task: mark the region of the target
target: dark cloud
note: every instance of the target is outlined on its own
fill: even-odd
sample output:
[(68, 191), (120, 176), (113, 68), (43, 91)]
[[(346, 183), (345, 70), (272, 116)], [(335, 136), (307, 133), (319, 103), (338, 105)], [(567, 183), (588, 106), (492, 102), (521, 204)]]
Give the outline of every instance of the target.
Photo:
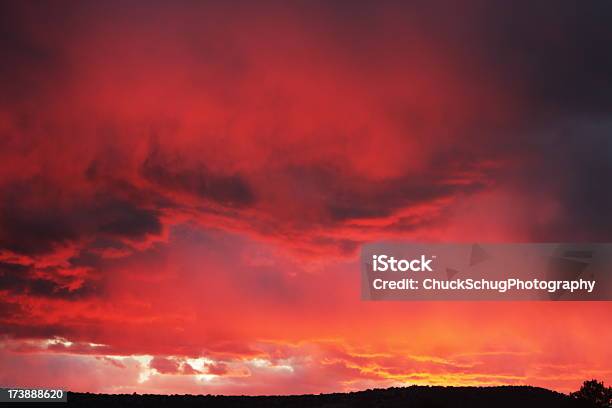
[[(0, 247), (19, 253), (41, 253), (51, 251), (53, 246), (76, 238), (78, 234), (74, 227), (74, 223), (69, 222), (69, 214), (59, 208), (55, 208), (58, 204), (53, 198), (59, 198), (59, 193), (54, 186), (50, 186), (40, 182), (33, 181), (20, 183), (11, 183), (0, 188), (0, 196), (2, 200), (0, 204)], [(45, 196), (52, 198), (48, 203), (42, 202)]]
[(161, 151), (158, 146), (154, 145), (142, 166), (142, 174), (149, 181), (170, 190), (189, 194), (227, 206), (245, 207), (255, 204), (255, 195), (249, 184), (244, 177), (236, 174), (218, 174), (212, 171), (203, 163), (189, 164), (179, 155), (172, 155)]
[(139, 208), (133, 203), (111, 199), (109, 201), (102, 198), (100, 206), (93, 209), (93, 213), (99, 214), (98, 217), (99, 223), (98, 230), (102, 236), (107, 234), (111, 236), (133, 238), (140, 238), (148, 234), (157, 234), (161, 232), (161, 223), (157, 211)]
[[(0, 83), (4, 91), (0, 94), (0, 103), (9, 106), (36, 105), (58, 83), (69, 81), (71, 72), (71, 67), (63, 50), (60, 40), (72, 30), (74, 20), (70, 18), (71, 13), (66, 10), (55, 9), (42, 4), (36, 4), (28, 2), (18, 3), (6, 2), (2, 1), (0, 5), (0, 51), (3, 62), (0, 66)], [(29, 120), (25, 112), (20, 112), (21, 120)], [(40, 29), (47, 32), (47, 37), (42, 37), (38, 34)]]
[[(484, 182), (492, 178), (496, 174), (492, 169), (481, 171), (479, 167), (483, 157), (473, 157), (474, 153), (461, 149), (454, 149), (450, 158), (441, 152), (433, 156), (421, 172), (411, 171), (404, 175), (378, 180), (370, 180), (358, 177), (344, 169), (332, 165), (294, 166), (287, 168), (284, 172), (288, 177), (288, 183), (296, 187), (295, 198), (299, 199), (302, 194), (318, 197), (322, 202), (329, 219), (321, 218), (321, 222), (334, 224), (357, 219), (372, 219), (391, 216), (399, 210), (429, 203), (436, 200), (475, 192), (485, 188)], [(474, 173), (474, 177), (458, 184), (452, 177), (459, 171)]]
[(603, 114), (608, 115), (612, 106), (612, 56), (608, 49), (612, 39), (612, 28), (609, 23), (612, 12), (612, 4), (607, 1), (582, 2), (573, 0), (534, 2), (486, 2), (475, 28), (483, 46), (476, 49), (489, 68), (491, 75), (502, 80), (510, 89), (519, 90), (524, 98), (526, 120), (535, 120), (534, 113), (542, 120), (555, 120), (568, 115), (590, 116)]
[(414, 175), (377, 183), (373, 183), (368, 190), (345, 191), (340, 193), (329, 202), (329, 210), (333, 220), (342, 221), (353, 219), (379, 218), (388, 216), (403, 208), (413, 207), (421, 204), (425, 204), (438, 199), (452, 197), (460, 193), (472, 193), (485, 187), (476, 180), (466, 185), (458, 185), (440, 180), (423, 178)]
[(14, 182), (0, 187), (0, 247), (19, 253), (28, 254), (39, 254), (52, 251), (57, 245), (65, 244), (83, 239), (106, 236), (130, 239), (141, 239), (150, 234), (159, 234), (162, 228), (157, 210), (141, 208), (134, 203), (101, 192), (91, 197), (76, 195), (70, 200), (66, 199), (67, 194), (62, 188), (43, 178), (38, 178), (22, 182)]
[(36, 277), (35, 270), (31, 267), (22, 265), (0, 262), (0, 290), (8, 291), (9, 294), (28, 295), (36, 297), (69, 300), (77, 300), (101, 294), (101, 289), (100, 284), (90, 280), (83, 283), (78, 287), (73, 289), (68, 286), (70, 281), (63, 282), (48, 278)]
[(553, 200), (555, 204), (555, 213), (553, 218), (544, 223), (537, 219), (531, 220), (533, 238), (539, 241), (560, 242), (586, 241), (609, 242), (612, 237), (612, 219), (609, 214), (612, 203), (612, 194), (607, 186), (612, 178), (612, 120), (601, 122), (594, 119), (588, 123), (570, 120), (565, 123), (541, 133), (533, 143), (533, 158), (519, 174), (516, 182), (519, 190), (528, 197), (532, 197), (534, 209), (548, 200)]
[(98, 295), (101, 293), (101, 288), (94, 282), (88, 280), (75, 289), (71, 289), (61, 285), (51, 280), (40, 279), (36, 279), (28, 282), (28, 294), (33, 296), (76, 301)]
[[(612, 56), (608, 48), (612, 40), (612, 28), (609, 23), (612, 12), (612, 4), (607, 1), (584, 2), (573, 0), (526, 2), (486, 1), (474, 0), (460, 5), (451, 0), (405, 2), (387, 1), (374, 3), (368, 2), (355, 3), (352, 8), (342, 7), (327, 2), (315, 8), (309, 7), (312, 18), (328, 17), (324, 20), (334, 38), (350, 51), (350, 57), (364, 64), (375, 55), (381, 67), (388, 63), (397, 63), (402, 57), (427, 58), (419, 53), (420, 40), (426, 40), (430, 49), (442, 52), (467, 72), (466, 81), (470, 81), (475, 89), (495, 89), (501, 96), (520, 99), (521, 117), (514, 117), (516, 127), (572, 116), (608, 115), (612, 106)], [(481, 127), (492, 118), (483, 116), (476, 126)]]

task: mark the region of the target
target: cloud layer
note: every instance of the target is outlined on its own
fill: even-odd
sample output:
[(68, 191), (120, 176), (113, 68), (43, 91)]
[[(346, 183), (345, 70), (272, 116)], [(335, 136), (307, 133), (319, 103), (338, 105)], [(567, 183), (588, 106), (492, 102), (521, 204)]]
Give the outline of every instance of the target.
[(611, 331), (601, 328), (610, 307), (605, 304), (489, 304), (486, 309), (466, 304), (362, 304), (358, 299), (356, 254), (362, 243), (383, 239), (467, 241), (609, 241), (612, 229), (607, 212), (612, 200), (606, 181), (612, 177), (610, 137), (612, 100), (611, 7), (607, 2), (548, 2), (527, 5), (474, 1), (460, 6), (452, 2), (379, 3), (273, 2), (264, 4), (152, 3), (145, 8), (120, 2), (66, 4), (54, 7), (26, 2), (0, 6), (0, 87), (0, 367), (0, 384), (35, 385), (49, 382), (76, 390), (253, 393), (321, 392), (408, 383), (453, 384), (531, 383), (568, 391), (590, 376), (609, 380)]

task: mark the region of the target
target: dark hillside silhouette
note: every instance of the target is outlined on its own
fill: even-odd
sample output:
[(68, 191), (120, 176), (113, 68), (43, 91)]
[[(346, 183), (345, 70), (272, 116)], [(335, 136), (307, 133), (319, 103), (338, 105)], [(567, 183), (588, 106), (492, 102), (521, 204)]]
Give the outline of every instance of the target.
[(330, 408), (361, 407), (443, 408), (447, 407), (460, 408), (519, 408), (540, 407), (561, 408), (565, 407), (588, 408), (595, 406), (585, 400), (541, 388), (522, 386), (484, 387), (436, 387), (412, 386), (411, 387), (368, 390), (360, 392), (293, 396), (228, 396), (194, 395), (111, 395), (80, 393), (68, 393), (68, 406), (75, 407), (186, 407), (229, 408), (254, 407), (258, 408), (291, 407), (300, 408), (313, 407)]

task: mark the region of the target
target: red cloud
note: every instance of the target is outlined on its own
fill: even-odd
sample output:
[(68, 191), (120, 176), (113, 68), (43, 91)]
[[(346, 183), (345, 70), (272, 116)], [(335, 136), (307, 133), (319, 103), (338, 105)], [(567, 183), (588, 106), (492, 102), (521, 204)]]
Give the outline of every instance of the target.
[(172, 359), (160, 357), (154, 357), (150, 364), (150, 367), (156, 370), (162, 374), (175, 374), (179, 373), (179, 366), (180, 368), (179, 362)]
[(612, 199), (606, 183), (612, 176), (608, 137), (612, 102), (609, 11), (605, 5), (560, 3), (554, 9), (479, 5), (432, 8), (415, 4), (352, 5), (346, 9), (332, 5), (156, 4), (142, 8), (135, 4), (2, 5), (3, 23), (0, 116), (0, 384), (57, 386), (86, 391), (276, 393), (321, 392), (410, 383), (533, 383), (566, 390), (593, 376), (609, 380), (611, 330), (601, 323), (610, 312), (607, 304), (393, 304), (359, 302), (356, 254), (362, 243), (378, 240), (608, 241), (612, 230), (608, 214)]

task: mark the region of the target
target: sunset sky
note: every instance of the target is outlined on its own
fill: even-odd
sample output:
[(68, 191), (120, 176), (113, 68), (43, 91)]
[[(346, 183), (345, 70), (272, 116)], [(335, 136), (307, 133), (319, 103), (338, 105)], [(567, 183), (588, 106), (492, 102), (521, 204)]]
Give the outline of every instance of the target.
[(612, 302), (361, 302), (358, 252), (364, 243), (386, 240), (429, 242), (609, 242), (612, 238), (612, 23), (611, 1), (476, 1), (350, 2), (313, 0), (268, 2), (130, 1), (0, 2), (0, 386), (58, 387), (75, 391), (228, 394), (286, 394), (330, 392), (415, 384), (448, 385), (528, 384), (569, 392), (591, 377), (612, 383)]

